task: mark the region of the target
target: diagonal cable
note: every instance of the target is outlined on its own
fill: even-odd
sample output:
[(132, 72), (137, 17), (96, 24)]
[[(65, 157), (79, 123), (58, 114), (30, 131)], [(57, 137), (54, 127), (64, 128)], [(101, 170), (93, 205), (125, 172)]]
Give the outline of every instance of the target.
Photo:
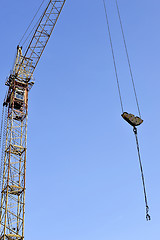
[(123, 40), (125, 48), (127, 59), (129, 67), (131, 77), (133, 88), (136, 101), (138, 112), (141, 119), (140, 107), (139, 106), (138, 99), (135, 86), (133, 75), (130, 61), (128, 51), (126, 42), (123, 28), (121, 17), (119, 8), (117, 0), (115, 0), (116, 2), (116, 4), (118, 15), (121, 28), (122, 36), (123, 36)]
[(122, 98), (121, 94), (119, 81), (117, 69), (116, 64), (114, 53), (112, 41), (110, 29), (108, 17), (107, 10), (105, 2), (105, 0), (103, 0), (104, 7), (105, 13), (107, 24), (109, 36), (111, 49), (112, 50), (112, 54), (114, 66), (116, 78), (118, 90), (120, 101), (122, 113), (123, 113), (123, 107)]
[[(27, 32), (34, 20), (37, 15), (45, 0), (43, 0), (38, 9), (30, 23), (22, 37), (19, 43), (19, 45), (20, 45), (25, 36)], [(28, 37), (27, 36), (27, 38), (28, 38)], [(25, 39), (25, 41), (26, 41), (26, 40)], [(23, 44), (24, 44), (24, 43), (23, 42)]]

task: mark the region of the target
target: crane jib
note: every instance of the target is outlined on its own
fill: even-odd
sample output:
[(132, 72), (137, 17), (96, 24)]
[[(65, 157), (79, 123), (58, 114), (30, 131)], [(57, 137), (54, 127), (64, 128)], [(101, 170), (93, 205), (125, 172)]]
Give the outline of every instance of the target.
[(61, 0), (57, 1), (53, 0), (50, 0), (43, 14), (35, 31), (26, 51), (23, 58), (19, 63), (19, 67), (17, 70), (17, 76), (20, 78), (24, 68), (27, 69), (28, 75), (28, 79), (30, 79), (33, 75), (33, 73), (36, 67), (45, 48), (54, 28), (61, 12), (62, 10), (66, 0)]

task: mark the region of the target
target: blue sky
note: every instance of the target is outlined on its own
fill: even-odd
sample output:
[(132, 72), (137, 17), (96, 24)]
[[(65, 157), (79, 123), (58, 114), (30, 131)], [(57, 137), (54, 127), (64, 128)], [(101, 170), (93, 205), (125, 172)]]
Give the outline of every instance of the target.
[[(142, 115), (144, 122), (138, 129), (141, 153), (143, 164), (150, 210), (152, 221), (145, 222), (145, 209), (141, 179), (135, 141), (132, 129), (120, 116), (121, 112), (116, 83), (103, 5), (103, 1), (83, 0), (79, 1), (67, 0), (58, 22), (34, 74), (36, 82), (30, 93), (29, 100), (28, 138), (27, 171), (26, 211), (25, 222), (25, 239), (29, 240), (46, 238), (60, 240), (129, 240), (138, 239), (145, 240), (159, 240), (160, 230), (159, 205), (160, 201), (159, 182), (160, 157), (159, 138), (160, 129), (159, 120), (160, 116), (159, 107), (160, 98), (159, 63), (160, 42), (159, 23), (160, 18), (159, 14), (160, 4), (158, 0), (134, 1), (118, 0), (131, 62)], [(1, 107), (6, 89), (4, 82), (12, 67), (18, 43), (36, 11), (41, 1), (23, 0), (10, 1), (0, 0), (0, 28), (1, 32), (0, 45), (0, 97)], [(114, 1), (108, 0), (107, 5), (111, 31), (125, 111), (137, 114), (136, 106), (129, 74), (118, 18)]]

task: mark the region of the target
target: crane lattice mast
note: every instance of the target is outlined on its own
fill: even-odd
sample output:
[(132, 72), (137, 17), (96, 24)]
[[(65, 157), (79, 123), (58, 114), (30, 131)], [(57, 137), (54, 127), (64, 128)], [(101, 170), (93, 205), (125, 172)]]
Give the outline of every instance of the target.
[(28, 93), (34, 83), (33, 80), (33, 73), (49, 39), (60, 14), (66, 0), (50, 0), (41, 18), (32, 38), (24, 55), (22, 55), (22, 48), (18, 46), (17, 49), (17, 54), (14, 66), (12, 71), (6, 82), (8, 87), (8, 91), (3, 104), (6, 113), (6, 117), (4, 127), (4, 152), (2, 148), (2, 176), (0, 176), (2, 181), (1, 188), (1, 197), (0, 220), (0, 240), (20, 240), (24, 239), (24, 225), (25, 203), (25, 192), (26, 170), (27, 133), (28, 103)]

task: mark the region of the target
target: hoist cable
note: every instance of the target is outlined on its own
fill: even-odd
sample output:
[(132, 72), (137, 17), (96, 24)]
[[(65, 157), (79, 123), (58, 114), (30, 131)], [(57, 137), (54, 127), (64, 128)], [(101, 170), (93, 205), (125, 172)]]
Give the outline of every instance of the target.
[(0, 149), (1, 147), (1, 143), (2, 137), (3, 123), (3, 119), (4, 111), (4, 107), (3, 105), (2, 112), (1, 122), (0, 133)]
[(129, 56), (126, 42), (123, 28), (121, 17), (119, 8), (117, 0), (114, 1), (116, 1), (116, 5), (119, 19), (121, 30), (123, 38), (123, 40), (125, 48), (127, 59), (129, 67), (129, 69), (131, 77), (133, 88), (136, 101), (138, 112), (141, 119), (140, 107), (139, 106), (138, 99), (135, 86), (133, 75), (131, 65)]
[(24, 45), (34, 30), (39, 23), (41, 19), (43, 14), (41, 16), (35, 24), (30, 32), (23, 43), (23, 45)]
[[(0, 133), (0, 150), (1, 148), (2, 138), (3, 127), (4, 113), (4, 107), (3, 105), (2, 112), (1, 122)], [(1, 189), (2, 175), (3, 162), (1, 159), (0, 166), (0, 191)], [(2, 150), (1, 150), (1, 154), (2, 154)]]
[[(4, 162), (4, 158), (5, 144), (6, 137), (7, 121), (7, 108), (3, 108), (5, 107), (3, 105), (2, 115), (1, 128), (3, 131), (3, 138), (2, 143), (1, 158), (0, 173), (0, 190), (2, 186), (2, 180), (3, 176), (2, 175)], [(1, 140), (2, 138), (2, 132), (1, 134)]]
[(149, 214), (149, 208), (147, 199), (147, 195), (146, 190), (144, 177), (142, 163), (140, 153), (138, 138), (137, 133), (137, 128), (135, 127), (134, 126), (133, 131), (135, 135), (137, 148), (139, 161), (141, 173), (143, 188), (145, 200), (146, 210), (146, 218), (147, 222), (149, 220), (151, 220), (151, 218)]
[(109, 36), (111, 49), (112, 53), (113, 60), (115, 72), (117, 84), (118, 90), (120, 101), (122, 113), (123, 113), (123, 106), (121, 94), (119, 81), (117, 69), (116, 64), (114, 53), (112, 41), (110, 29), (108, 17), (107, 10), (105, 2), (105, 0), (103, 0), (104, 7), (105, 13), (107, 24)]
[[(139, 106), (138, 99), (135, 86), (132, 70), (129, 56), (126, 42), (123, 27), (120, 12), (117, 0), (115, 0), (117, 9), (117, 11), (119, 19), (121, 30), (123, 38), (124, 45), (126, 53), (129, 69), (132, 83), (135, 97), (138, 111), (140, 118), (141, 118), (140, 108)], [(147, 198), (145, 183), (143, 171), (142, 163), (141, 159), (139, 146), (137, 133), (137, 129), (135, 126), (133, 129), (135, 135), (137, 148), (138, 154), (139, 162), (141, 173), (142, 182), (143, 186), (144, 195), (146, 208), (146, 221), (151, 220), (151, 218), (149, 214), (149, 210)]]
[[(22, 37), (19, 43), (19, 45), (20, 45), (26, 34), (28, 30), (33, 22), (37, 15), (40, 10), (40, 9), (42, 6), (45, 0), (43, 0), (38, 9), (30, 23)], [(28, 38), (28, 37), (27, 36), (27, 38)], [(26, 43), (26, 40), (25, 41)], [(24, 43), (23, 42), (23, 44), (24, 44)]]
[[(125, 38), (123, 29), (122, 22), (118, 5), (117, 0), (115, 0), (116, 2), (117, 10), (120, 24), (121, 28), (122, 35), (126, 53), (128, 63), (131, 77), (134, 93), (136, 101), (138, 112), (141, 119), (140, 107), (139, 106), (136, 90), (133, 76), (131, 66), (128, 52)], [(139, 162), (141, 173), (142, 182), (143, 186), (144, 195), (146, 208), (146, 221), (151, 220), (151, 218), (149, 214), (149, 208), (147, 199), (147, 195), (146, 190), (144, 177), (142, 163), (140, 154), (140, 150), (139, 145), (137, 133), (137, 129), (134, 125), (133, 130), (135, 135), (137, 148), (138, 154)], [(104, 7), (106, 18), (108, 30), (110, 42), (110, 46), (111, 46), (113, 60), (117, 83), (119, 95), (122, 111), (123, 114), (123, 106), (121, 94), (119, 81), (115, 58), (112, 41), (110, 29), (108, 17), (106, 5), (105, 0), (103, 0)], [(126, 121), (128, 122), (127, 119)]]

